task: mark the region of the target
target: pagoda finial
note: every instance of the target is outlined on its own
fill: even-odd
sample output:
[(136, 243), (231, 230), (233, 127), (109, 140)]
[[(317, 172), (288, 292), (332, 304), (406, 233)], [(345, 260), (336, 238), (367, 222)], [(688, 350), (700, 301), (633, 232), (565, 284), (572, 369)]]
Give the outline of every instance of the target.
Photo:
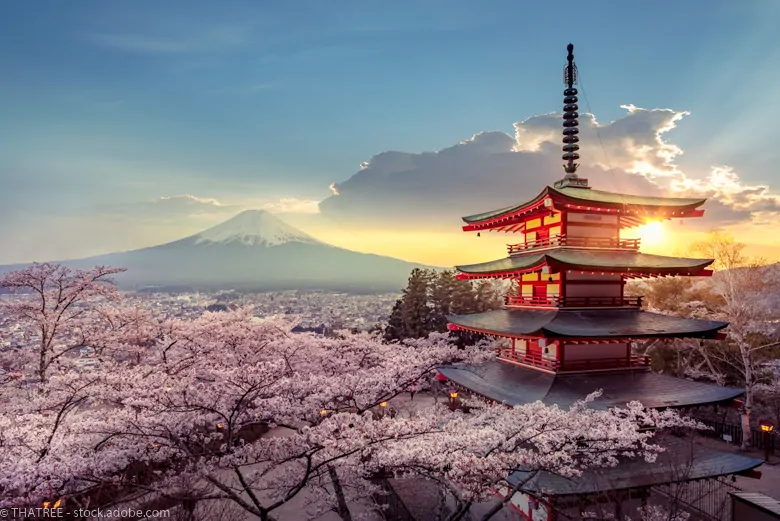
[(565, 162), (563, 166), (565, 173), (564, 179), (555, 183), (555, 187), (575, 186), (588, 189), (587, 179), (580, 179), (576, 173), (579, 164), (574, 162), (580, 158), (578, 152), (579, 148), (578, 110), (578, 91), (574, 86), (577, 82), (577, 67), (574, 61), (573, 51), (574, 47), (570, 42), (567, 47), (568, 54), (567, 59), (567, 64), (564, 69), (564, 82), (566, 86), (564, 93), (563, 124), (563, 153), (562, 158)]
[(580, 139), (576, 136), (579, 132), (578, 128), (578, 100), (577, 96), (578, 92), (574, 85), (577, 81), (577, 68), (574, 62), (574, 57), (573, 52), (574, 46), (570, 43), (567, 47), (568, 53), (567, 60), (567, 64), (564, 71), (564, 80), (567, 87), (564, 92), (563, 127), (563, 141), (564, 145), (562, 149), (564, 153), (562, 159), (567, 163), (563, 166), (566, 173), (566, 178), (576, 178), (576, 171), (579, 165), (573, 161), (579, 159), (579, 154), (576, 152), (580, 149), (577, 144)]

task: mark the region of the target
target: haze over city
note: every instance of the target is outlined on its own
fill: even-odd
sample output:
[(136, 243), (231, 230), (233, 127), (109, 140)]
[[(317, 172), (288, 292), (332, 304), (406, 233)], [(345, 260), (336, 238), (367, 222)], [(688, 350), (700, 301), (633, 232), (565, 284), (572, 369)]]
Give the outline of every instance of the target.
[(581, 173), (595, 188), (632, 193), (708, 197), (706, 218), (640, 228), (644, 251), (673, 254), (707, 229), (721, 227), (735, 231), (751, 252), (780, 260), (780, 247), (771, 232), (779, 222), (778, 165), (780, 154), (773, 137), (780, 72), (767, 64), (780, 62), (775, 30), (780, 4), (774, 1), (685, 3), (667, 1), (628, 5), (499, 2), (345, 3), (298, 2), (263, 6), (254, 2), (121, 3), (43, 1), (5, 6), (0, 23), (4, 139), (0, 145), (0, 263), (71, 259), (156, 245), (197, 233), (246, 209), (267, 209), (318, 239), (337, 246), (437, 266), (488, 260), (501, 250), (507, 238), (460, 233), (460, 216), (523, 202), (560, 176), (561, 48), (570, 40), (576, 42), (581, 84), (581, 114)]

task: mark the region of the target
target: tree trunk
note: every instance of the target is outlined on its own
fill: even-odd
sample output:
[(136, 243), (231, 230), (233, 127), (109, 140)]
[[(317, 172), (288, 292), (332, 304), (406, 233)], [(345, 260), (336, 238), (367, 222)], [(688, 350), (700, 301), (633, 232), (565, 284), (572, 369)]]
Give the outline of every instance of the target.
[[(41, 385), (45, 384), (46, 368), (46, 349), (45, 342), (42, 338), (39, 359), (39, 380)], [(45, 335), (45, 331), (41, 334)]]
[(752, 409), (753, 395), (752, 387), (746, 387), (745, 399), (742, 411), (741, 424), (742, 422), (742, 437), (741, 450), (746, 451), (750, 444), (751, 435), (750, 418), (750, 414)]
[(743, 360), (745, 380), (745, 399), (742, 411), (742, 437), (741, 450), (746, 451), (750, 443), (751, 438), (750, 415), (752, 409), (754, 392), (753, 387), (753, 383), (752, 366), (750, 358), (750, 354), (746, 346), (740, 345)]
[(336, 470), (331, 466), (328, 467), (328, 472), (334, 487), (334, 491), (337, 501), (337, 512), (343, 521), (352, 521), (352, 518)]

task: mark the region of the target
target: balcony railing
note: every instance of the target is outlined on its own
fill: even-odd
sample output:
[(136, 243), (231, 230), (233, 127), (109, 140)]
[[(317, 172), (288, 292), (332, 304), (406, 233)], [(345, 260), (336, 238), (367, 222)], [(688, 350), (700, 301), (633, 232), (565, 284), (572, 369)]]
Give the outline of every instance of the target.
[(504, 301), (507, 306), (535, 306), (564, 308), (571, 307), (596, 307), (600, 308), (605, 307), (621, 307), (642, 308), (643, 296), (631, 297), (595, 297), (591, 296), (577, 297), (541, 296), (505, 296)]
[(511, 349), (501, 349), (498, 353), (498, 357), (508, 360), (549, 370), (558, 370), (560, 364), (557, 360), (546, 358), (538, 354), (524, 353), (519, 353), (513, 354)]
[(628, 250), (638, 250), (640, 245), (640, 239), (619, 239), (596, 237), (571, 237), (564, 235), (558, 235), (524, 243), (507, 245), (509, 255), (525, 252), (529, 250), (562, 246), (615, 249)]
[(629, 358), (625, 357), (575, 360), (565, 360), (562, 362), (554, 359), (550, 359), (538, 354), (520, 353), (516, 352), (513, 354), (511, 349), (502, 349), (498, 351), (498, 356), (503, 359), (535, 367), (552, 371), (571, 372), (578, 372), (604, 370), (650, 367), (650, 358), (646, 356), (633, 355)]
[(642, 367), (648, 367), (650, 364), (650, 358), (646, 356), (637, 355), (633, 355), (629, 358), (625, 357), (575, 360), (564, 360), (560, 367), (560, 371), (580, 371), (599, 370)]

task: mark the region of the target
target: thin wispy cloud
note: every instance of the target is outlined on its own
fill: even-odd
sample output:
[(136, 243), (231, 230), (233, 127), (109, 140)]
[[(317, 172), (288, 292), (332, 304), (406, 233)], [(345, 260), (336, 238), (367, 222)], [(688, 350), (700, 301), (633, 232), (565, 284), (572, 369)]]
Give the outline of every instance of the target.
[(274, 213), (288, 213), (311, 214), (315, 214), (319, 213), (319, 202), (314, 200), (309, 200), (294, 198), (283, 198), (276, 202), (265, 204), (263, 208)]
[(249, 29), (243, 26), (221, 25), (201, 31), (192, 30), (192, 34), (178, 35), (169, 35), (151, 34), (142, 32), (100, 33), (90, 34), (87, 39), (97, 45), (129, 53), (146, 54), (174, 55), (201, 52), (219, 51), (235, 49), (248, 44), (251, 40), (251, 33)]
[(249, 96), (259, 94), (266, 92), (280, 90), (284, 88), (284, 82), (277, 80), (269, 81), (253, 83), (246, 85), (239, 85), (222, 87), (208, 90), (208, 92), (212, 94), (243, 95)]

